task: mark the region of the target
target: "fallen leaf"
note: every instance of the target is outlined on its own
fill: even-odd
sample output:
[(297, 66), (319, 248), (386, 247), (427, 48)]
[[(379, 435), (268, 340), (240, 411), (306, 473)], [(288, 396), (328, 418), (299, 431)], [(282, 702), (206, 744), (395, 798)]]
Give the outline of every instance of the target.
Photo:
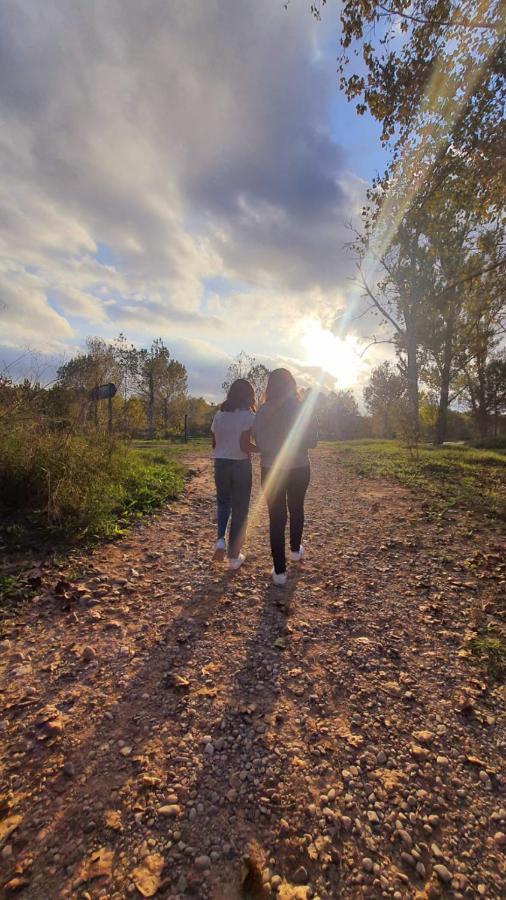
[(143, 897), (151, 897), (155, 895), (160, 885), (161, 881), (160, 877), (164, 866), (164, 859), (159, 853), (153, 853), (144, 857), (140, 865), (133, 870), (132, 875), (132, 880)]
[(120, 812), (116, 810), (107, 810), (104, 815), (105, 825), (112, 830), (122, 832), (122, 824)]
[(110, 878), (112, 873), (112, 867), (114, 851), (103, 847), (101, 847), (90, 854), (81, 864), (78, 871), (76, 885), (99, 878)]
[(21, 822), (23, 817), (20, 815), (12, 815), (0, 822), (0, 847), (10, 834), (18, 827)]
[(279, 900), (307, 900), (309, 888), (308, 886), (296, 886), (284, 881), (279, 887), (277, 896)]

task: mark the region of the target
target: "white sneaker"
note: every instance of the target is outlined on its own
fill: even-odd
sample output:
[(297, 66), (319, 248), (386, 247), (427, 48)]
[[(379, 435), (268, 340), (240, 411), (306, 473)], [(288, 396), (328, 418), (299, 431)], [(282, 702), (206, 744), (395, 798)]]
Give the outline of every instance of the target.
[(217, 540), (215, 545), (215, 549), (213, 558), (217, 561), (223, 561), (225, 554), (225, 541), (223, 538)]
[(240, 553), (237, 558), (229, 558), (229, 569), (234, 571), (239, 569), (244, 562), (246, 558), (244, 554)]
[(304, 555), (304, 548), (302, 544), (301, 544), (298, 551), (290, 551), (290, 560), (294, 562), (296, 562), (301, 561)]
[(277, 586), (285, 586), (287, 582), (287, 576), (286, 572), (284, 573), (276, 573), (273, 567), (271, 574), (272, 574), (272, 578), (273, 584)]

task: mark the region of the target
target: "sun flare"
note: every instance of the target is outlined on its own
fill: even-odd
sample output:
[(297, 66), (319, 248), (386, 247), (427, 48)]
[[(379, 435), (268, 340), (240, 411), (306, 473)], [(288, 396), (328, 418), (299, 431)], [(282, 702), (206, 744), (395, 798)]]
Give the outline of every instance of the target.
[(358, 353), (357, 340), (353, 337), (342, 338), (323, 328), (320, 323), (313, 319), (307, 319), (303, 324), (302, 341), (306, 364), (317, 367), (335, 379), (338, 388), (349, 388), (355, 386), (363, 366), (363, 362)]

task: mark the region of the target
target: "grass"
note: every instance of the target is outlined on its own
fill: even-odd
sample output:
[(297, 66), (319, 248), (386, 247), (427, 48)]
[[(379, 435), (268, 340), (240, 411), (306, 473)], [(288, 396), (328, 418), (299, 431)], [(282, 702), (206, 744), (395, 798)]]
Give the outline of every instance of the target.
[(497, 632), (492, 634), (480, 635), (470, 641), (468, 646), (472, 654), (486, 669), (488, 676), (492, 679), (500, 682), (503, 681), (506, 671), (506, 639)]
[(0, 537), (5, 546), (72, 544), (120, 535), (135, 518), (151, 512), (179, 494), (184, 485), (184, 471), (175, 454), (167, 449), (147, 448), (142, 452), (117, 441), (94, 435), (89, 437), (69, 435), (63, 439), (58, 435), (33, 431), (29, 434), (12, 432), (3, 438), (0, 448), (0, 494), (2, 505), (0, 520)]
[(437, 448), (423, 444), (417, 452), (408, 450), (397, 441), (359, 440), (328, 445), (335, 448), (338, 462), (364, 476), (378, 476), (397, 481), (412, 489), (427, 501), (429, 513), (436, 517), (453, 508), (465, 508), (478, 515), (493, 520), (506, 520), (506, 452), (499, 450), (479, 450), (466, 445)]
[(188, 453), (209, 454), (211, 449), (210, 438), (206, 437), (195, 437), (190, 439), (186, 444), (182, 438), (165, 440), (137, 440), (132, 442), (132, 448), (144, 455), (158, 454), (166, 459), (180, 457)]

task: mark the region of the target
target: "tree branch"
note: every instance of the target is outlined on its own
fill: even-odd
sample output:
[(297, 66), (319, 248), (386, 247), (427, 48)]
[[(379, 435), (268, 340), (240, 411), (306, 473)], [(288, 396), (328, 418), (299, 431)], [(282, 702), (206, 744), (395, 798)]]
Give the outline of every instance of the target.
[(380, 312), (391, 324), (397, 332), (397, 333), (402, 334), (402, 330), (395, 320), (381, 304), (377, 299), (370, 289), (360, 268), (359, 269), (362, 281), (361, 280), (362, 286), (373, 303), (373, 304)]
[(396, 16), (403, 18), (416, 24), (426, 25), (432, 28), (439, 27), (462, 27), (479, 30), (484, 29), (499, 32), (500, 28), (494, 25), (480, 21), (474, 22), (468, 19), (462, 18), (451, 21), (439, 20), (431, 21), (397, 10), (387, 7), (380, 3), (377, 3), (378, 8), (384, 11), (385, 15)]

